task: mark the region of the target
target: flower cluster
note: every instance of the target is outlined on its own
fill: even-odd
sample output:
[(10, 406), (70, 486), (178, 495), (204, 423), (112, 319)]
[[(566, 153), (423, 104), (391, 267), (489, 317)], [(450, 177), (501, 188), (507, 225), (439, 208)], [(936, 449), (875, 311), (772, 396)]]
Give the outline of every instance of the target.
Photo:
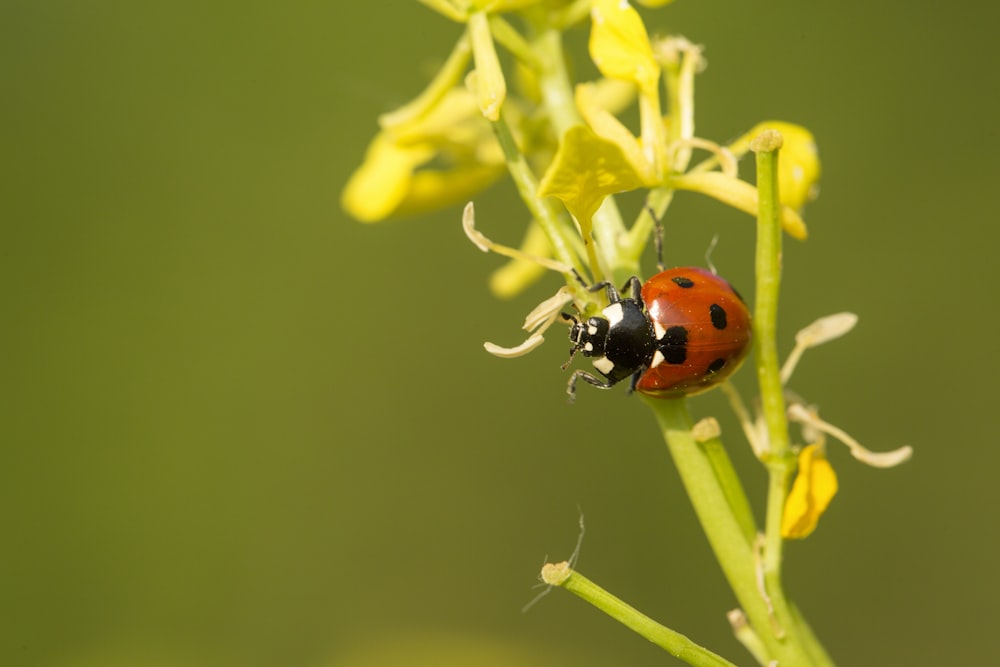
[[(623, 0), (560, 2), (540, 0), (423, 0), (426, 5), (466, 27), (435, 77), (413, 101), (379, 118), (380, 129), (342, 194), (342, 206), (359, 221), (371, 222), (444, 208), (469, 199), (510, 171), (532, 215), (519, 249), (494, 243), (476, 229), (472, 204), (467, 205), (462, 221), (467, 235), (480, 249), (507, 255), (511, 261), (492, 276), (491, 287), (499, 297), (512, 297), (541, 277), (546, 269), (562, 273), (567, 283), (526, 317), (527, 340), (510, 348), (487, 342), (486, 349), (497, 356), (519, 356), (537, 347), (563, 308), (573, 300), (581, 311), (594, 307), (595, 295), (580, 289), (575, 276), (620, 282), (638, 272), (638, 259), (676, 191), (699, 192), (754, 216), (759, 205), (756, 187), (739, 177), (739, 160), (748, 153), (751, 139), (765, 129), (778, 129), (784, 140), (778, 171), (782, 227), (791, 238), (806, 239), (807, 230), (800, 211), (816, 195), (820, 166), (814, 139), (807, 129), (789, 122), (760, 122), (734, 141), (724, 145), (696, 135), (694, 117), (694, 76), (706, 66), (700, 47), (679, 36), (651, 39), (638, 12)], [(790, 495), (786, 537), (800, 537), (809, 533), (836, 489), (836, 479), (824, 458), (821, 438), (802, 450), (799, 477)], [(556, 38), (561, 31), (590, 19), (589, 53), (602, 78), (571, 85)], [(630, 228), (624, 224), (611, 196), (636, 189), (646, 189), (648, 205)], [(746, 430), (759, 456), (765, 457), (767, 446), (759, 420)], [(791, 417), (807, 426), (820, 423), (814, 413), (794, 402)], [(634, 134), (618, 117), (633, 104), (638, 106), (639, 132)], [(513, 78), (505, 74), (497, 44), (513, 58)], [(789, 373), (803, 348), (797, 348), (786, 367)], [(702, 161), (694, 161), (695, 150), (707, 153)], [(515, 28), (510, 17), (519, 18), (523, 29)], [(651, 7), (667, 2), (642, 2)]]
[[(508, 173), (529, 212), (519, 248), (495, 243), (479, 230), (471, 201), (461, 217), (466, 235), (481, 251), (499, 253), (510, 260), (491, 276), (490, 287), (498, 297), (514, 297), (549, 271), (561, 273), (564, 284), (525, 318), (526, 340), (510, 348), (486, 342), (488, 352), (501, 357), (519, 356), (539, 347), (547, 330), (570, 303), (581, 314), (591, 314), (604, 305), (602, 293), (584, 287), (606, 281), (616, 286), (641, 273), (638, 262), (678, 190), (702, 194), (758, 218), (758, 284), (762, 275), (760, 219), (770, 210), (776, 244), (771, 246), (770, 293), (758, 286), (755, 331), (758, 349), (766, 336), (757, 330), (761, 320), (770, 320), (769, 360), (756, 359), (765, 407), (753, 416), (730, 384), (722, 385), (757, 457), (768, 467), (777, 494), (768, 497), (768, 519), (758, 580), (771, 613), (781, 614), (779, 571), (781, 539), (801, 539), (812, 533), (837, 490), (837, 479), (826, 455), (827, 436), (845, 443), (856, 459), (879, 468), (896, 465), (911, 457), (910, 447), (879, 454), (867, 450), (845, 432), (819, 418), (818, 411), (786, 388), (803, 351), (848, 333), (858, 319), (849, 312), (822, 318), (801, 331), (779, 374), (773, 333), (780, 273), (780, 230), (793, 239), (807, 239), (803, 207), (817, 195), (820, 164), (814, 139), (806, 128), (782, 120), (757, 123), (732, 142), (720, 143), (697, 135), (695, 127), (694, 79), (706, 66), (701, 47), (680, 36), (651, 38), (639, 13), (625, 0), (419, 0), (440, 14), (466, 26), (443, 65), (421, 93), (403, 107), (379, 117), (379, 130), (341, 195), (343, 208), (360, 221), (372, 222), (445, 208), (466, 201)], [(601, 76), (592, 81), (572, 82), (562, 41), (564, 31), (589, 23), (589, 56)], [(771, 167), (773, 188), (760, 187), (740, 177), (740, 159), (752, 152), (778, 152), (781, 158)], [(631, 225), (624, 223), (614, 195), (643, 190), (646, 204)], [(743, 526), (757, 531), (751, 515), (740, 507), (742, 488), (726, 494), (733, 514), (744, 516)], [(787, 422), (800, 425), (802, 446), (789, 442)], [(781, 632), (772, 632), (775, 643), (760, 654), (780, 655)], [(638, 111), (637, 130), (621, 120), (632, 107)], [(716, 472), (723, 487), (730, 477), (722, 466)], [(789, 491), (786, 487), (787, 471), (798, 471)], [(648, 7), (668, 4), (667, 0), (638, 1)], [(767, 137), (771, 148), (761, 149), (760, 138)], [(705, 440), (719, 437), (714, 427)], [(726, 570), (726, 556), (716, 552)], [(758, 615), (755, 632), (763, 631)]]

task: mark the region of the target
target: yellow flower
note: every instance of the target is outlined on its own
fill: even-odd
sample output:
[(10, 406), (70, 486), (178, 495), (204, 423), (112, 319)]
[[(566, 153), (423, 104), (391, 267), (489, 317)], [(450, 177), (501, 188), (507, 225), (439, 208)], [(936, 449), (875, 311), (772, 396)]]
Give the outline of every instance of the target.
[(604, 76), (634, 82), (643, 93), (655, 92), (660, 72), (659, 66), (654, 58), (647, 32), (640, 16), (625, 0), (592, 0), (592, 27), (589, 45), (592, 60)]
[(654, 172), (653, 167), (643, 153), (641, 143), (622, 122), (604, 105), (618, 101), (606, 93), (610, 93), (619, 97), (625, 97), (620, 89), (615, 90), (607, 84), (614, 79), (605, 79), (597, 83), (586, 83), (577, 85), (575, 91), (576, 106), (593, 131), (601, 138), (616, 145), (621, 151), (635, 173), (639, 175), (644, 185), (651, 186), (656, 185), (658, 175)]
[(637, 189), (643, 182), (618, 144), (598, 136), (588, 127), (580, 125), (570, 128), (563, 137), (556, 156), (539, 185), (539, 194), (543, 196), (554, 196), (562, 200), (567, 208), (581, 224), (588, 223), (606, 197), (610, 194)]
[(342, 194), (341, 202), (344, 209), (358, 220), (371, 222), (443, 208), (466, 200), (489, 185), (505, 173), (505, 162), (488, 123), (481, 114), (474, 96), (464, 89), (455, 88), (444, 95), (441, 101), (426, 113), (380, 131), (369, 146), (363, 163), (350, 178)]
[(819, 444), (813, 444), (803, 448), (799, 455), (798, 473), (786, 501), (781, 526), (781, 535), (787, 539), (803, 539), (813, 532), (820, 517), (825, 511), (838, 489), (837, 477)]

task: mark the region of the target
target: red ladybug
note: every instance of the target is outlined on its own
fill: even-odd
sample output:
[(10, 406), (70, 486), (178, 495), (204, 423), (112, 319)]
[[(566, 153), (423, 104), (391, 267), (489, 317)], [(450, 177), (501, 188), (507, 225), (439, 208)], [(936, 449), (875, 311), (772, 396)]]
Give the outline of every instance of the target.
[(655, 397), (672, 398), (706, 391), (728, 377), (737, 369), (748, 353), (751, 339), (751, 318), (745, 303), (728, 282), (707, 270), (694, 267), (678, 267), (658, 273), (641, 287), (635, 276), (627, 284), (632, 298), (622, 298), (614, 287), (607, 283), (596, 285), (592, 289), (606, 288), (609, 304), (601, 313), (582, 322), (570, 315), (563, 315), (574, 323), (570, 331), (571, 359), (578, 351), (589, 358), (605, 380), (583, 370), (574, 371), (566, 390), (574, 398), (576, 381), (580, 379), (600, 388), (608, 388), (627, 378), (631, 378), (630, 389)]

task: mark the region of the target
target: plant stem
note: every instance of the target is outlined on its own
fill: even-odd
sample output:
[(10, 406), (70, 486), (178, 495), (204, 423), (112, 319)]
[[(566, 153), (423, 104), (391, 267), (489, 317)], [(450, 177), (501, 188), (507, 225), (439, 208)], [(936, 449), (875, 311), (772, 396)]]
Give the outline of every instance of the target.
[(781, 134), (773, 130), (766, 130), (751, 140), (750, 146), (756, 156), (758, 203), (756, 256), (755, 260), (756, 290), (754, 321), (755, 356), (762, 409), (767, 430), (767, 451), (764, 458), (769, 474), (763, 558), (764, 586), (773, 606), (775, 619), (781, 631), (794, 634), (806, 649), (811, 659), (809, 664), (828, 665), (833, 663), (804, 620), (786, 598), (781, 578), (783, 542), (781, 523), (788, 487), (788, 481), (796, 463), (790, 451), (787, 417), (777, 349), (777, 313), (781, 274), (782, 248), (781, 207), (777, 178), (778, 153), (782, 143)]
[(781, 272), (781, 230), (778, 217), (780, 205), (777, 175), (778, 150), (781, 145), (781, 135), (773, 131), (767, 131), (752, 140), (751, 146), (756, 154), (758, 189), (758, 211), (756, 257), (756, 294), (754, 318), (755, 358), (763, 412), (768, 433), (766, 462), (769, 473), (768, 500), (766, 516), (766, 543), (764, 557), (765, 575), (777, 581), (780, 576), (782, 545), (780, 528), (790, 470), (788, 428), (777, 348), (777, 311)]
[(632, 630), (676, 657), (696, 667), (734, 667), (734, 664), (694, 642), (688, 637), (657, 622), (610, 593), (579, 573), (569, 568), (567, 563), (545, 565), (543, 569), (543, 581), (552, 585), (558, 585), (583, 599)]
[[(646, 403), (653, 409), (688, 496), (722, 570), (752, 626), (767, 650), (769, 658), (785, 665), (805, 666), (812, 664), (805, 650), (794, 632), (776, 633), (770, 608), (758, 588), (752, 545), (746, 540), (743, 528), (735, 515), (710, 458), (703, 447), (698, 444), (691, 432), (691, 419), (684, 399), (666, 400), (643, 397)], [(791, 620), (778, 618), (788, 627), (792, 626)]]
[(572, 249), (570, 240), (564, 236), (563, 228), (558, 219), (558, 214), (549, 201), (538, 196), (538, 180), (528, 164), (525, 157), (518, 147), (502, 113), (499, 119), (493, 123), (494, 130), (504, 153), (509, 172), (522, 199), (535, 219), (546, 234), (552, 246), (555, 258), (567, 265), (575, 267), (580, 272), (581, 267), (577, 260), (577, 255)]
[[(533, 24), (537, 33), (530, 42), (541, 63), (539, 75), (539, 84), (546, 113), (551, 120), (556, 135), (562, 137), (569, 128), (584, 123), (576, 110), (571, 79), (567, 70), (561, 34), (558, 29), (545, 25), (539, 17)], [(593, 236), (602, 269), (614, 284), (623, 284), (630, 277), (639, 273), (638, 260), (620, 251), (619, 243), (625, 236), (625, 227), (615, 200), (609, 195), (592, 218)]]
[(731, 510), (748, 544), (753, 544), (758, 531), (749, 500), (720, 437), (713, 437), (701, 443), (711, 464)]

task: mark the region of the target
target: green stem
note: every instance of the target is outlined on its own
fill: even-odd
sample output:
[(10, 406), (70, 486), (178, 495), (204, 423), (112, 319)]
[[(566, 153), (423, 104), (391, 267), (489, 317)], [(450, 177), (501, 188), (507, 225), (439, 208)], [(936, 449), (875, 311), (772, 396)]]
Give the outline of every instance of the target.
[(541, 65), (535, 53), (528, 42), (512, 25), (497, 14), (490, 14), (488, 18), (490, 29), (496, 42), (502, 45), (511, 53), (526, 65), (537, 71), (541, 69)]
[(504, 153), (509, 172), (522, 199), (535, 219), (546, 234), (552, 246), (553, 253), (558, 260), (581, 271), (582, 267), (577, 260), (577, 254), (572, 250), (571, 242), (564, 234), (564, 227), (559, 221), (559, 216), (549, 201), (538, 196), (538, 180), (528, 164), (525, 157), (518, 147), (502, 113), (500, 117), (493, 125), (498, 140)]
[(379, 116), (379, 124), (384, 129), (390, 129), (425, 117), (462, 79), (472, 55), (472, 44), (467, 31), (460, 36), (448, 58), (427, 87), (415, 98), (402, 107)]
[(753, 544), (758, 531), (749, 500), (720, 437), (712, 437), (701, 443), (710, 462), (729, 505), (731, 512), (739, 525), (748, 544)]
[[(684, 400), (666, 400), (647, 398), (646, 402), (653, 409), (688, 496), (722, 570), (752, 626), (766, 648), (770, 659), (778, 660), (780, 664), (802, 666), (811, 664), (805, 649), (793, 632), (780, 633), (775, 631), (771, 610), (758, 588), (752, 545), (747, 542), (744, 529), (735, 515), (710, 458), (702, 446), (697, 443), (691, 432), (691, 419)], [(786, 621), (785, 628), (792, 625), (791, 619), (777, 619)]]
[(691, 665), (698, 667), (734, 667), (734, 664), (696, 643), (686, 636), (658, 623), (599, 586), (579, 573), (568, 568), (568, 564), (548, 565), (543, 570), (543, 580), (553, 585), (558, 585), (575, 594), (632, 630), (676, 657)]
[(831, 665), (830, 659), (804, 620), (787, 599), (781, 578), (783, 543), (781, 525), (789, 478), (796, 465), (790, 449), (787, 418), (777, 347), (777, 313), (781, 274), (782, 245), (781, 210), (777, 176), (778, 154), (782, 144), (782, 136), (774, 130), (766, 130), (751, 140), (750, 147), (756, 154), (758, 202), (756, 259), (756, 294), (754, 318), (755, 355), (762, 409), (767, 430), (767, 449), (765, 460), (769, 475), (763, 561), (764, 584), (774, 609), (774, 617), (782, 630), (797, 637), (807, 651), (811, 664)]
[[(540, 61), (539, 84), (546, 113), (551, 120), (556, 135), (562, 137), (568, 129), (584, 122), (576, 110), (572, 83), (566, 65), (561, 33), (556, 28), (545, 25), (539, 17), (534, 23), (536, 34), (531, 40), (531, 44)], [(625, 227), (614, 199), (609, 195), (592, 218), (593, 234), (602, 272), (616, 284), (621, 285), (630, 277), (639, 273), (638, 259), (631, 257), (620, 251), (620, 242), (625, 236)]]
[(757, 169), (758, 209), (756, 259), (756, 296), (754, 318), (755, 358), (763, 412), (768, 434), (768, 451), (766, 461), (769, 473), (768, 500), (766, 519), (766, 543), (764, 557), (765, 576), (779, 582), (781, 566), (782, 538), (780, 533), (781, 519), (787, 492), (787, 485), (792, 463), (789, 459), (788, 429), (777, 348), (777, 312), (781, 273), (781, 229), (779, 221), (780, 203), (778, 189), (777, 170), (778, 150), (781, 145), (781, 136), (777, 132), (766, 131), (754, 139), (751, 145), (756, 154)]

